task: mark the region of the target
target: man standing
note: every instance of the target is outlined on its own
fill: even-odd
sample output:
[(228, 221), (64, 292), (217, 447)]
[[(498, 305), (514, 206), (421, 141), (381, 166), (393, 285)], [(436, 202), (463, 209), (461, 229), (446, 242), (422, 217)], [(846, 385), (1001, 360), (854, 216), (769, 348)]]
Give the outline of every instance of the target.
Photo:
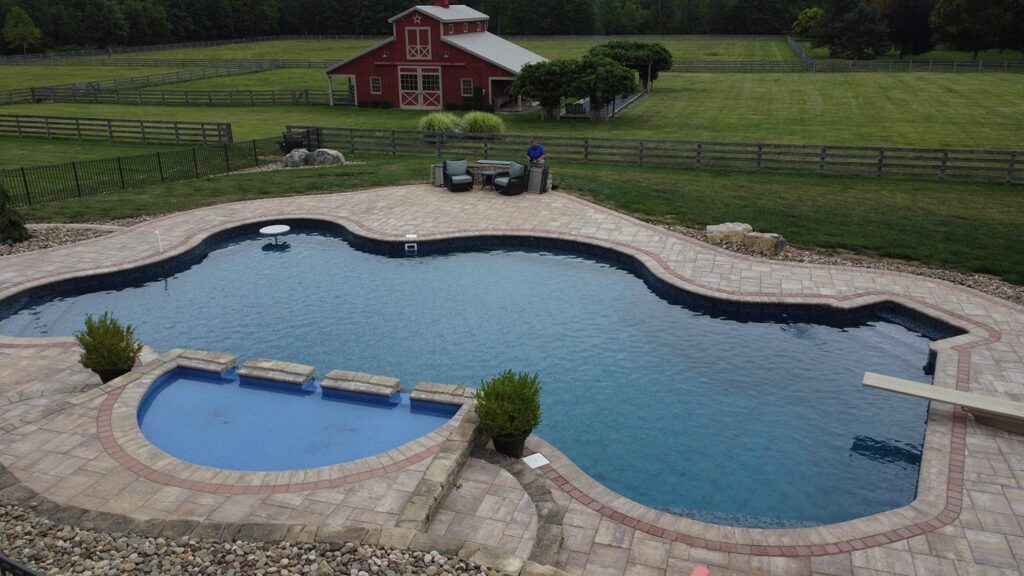
[(545, 163), (545, 158), (546, 154), (543, 146), (539, 143), (537, 138), (533, 138), (526, 154), (531, 164), (532, 163)]

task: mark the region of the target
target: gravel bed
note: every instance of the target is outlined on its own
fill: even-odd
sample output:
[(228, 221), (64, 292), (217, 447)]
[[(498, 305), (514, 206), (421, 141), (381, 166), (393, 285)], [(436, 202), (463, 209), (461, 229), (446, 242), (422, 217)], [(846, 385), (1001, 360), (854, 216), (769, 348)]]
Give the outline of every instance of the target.
[[(1012, 284), (990, 275), (961, 272), (931, 267), (900, 260), (871, 257), (831, 250), (816, 250), (787, 246), (780, 255), (772, 257), (762, 255), (747, 249), (741, 244), (731, 244), (715, 245), (734, 252), (757, 257), (781, 261), (875, 269), (907, 273), (945, 281), (975, 289), (979, 291), (1024, 306), (1024, 286)], [(708, 242), (705, 230), (676, 226), (664, 226), (668, 229), (703, 242)]]
[(114, 533), (110, 534), (57, 525), (35, 517), (19, 506), (3, 505), (0, 509), (0, 550), (16, 561), (41, 573), (104, 576), (125, 574), (275, 576), (303, 575), (314, 576), (346, 575), (353, 576), (496, 576), (497, 572), (455, 557), (450, 558), (437, 553), (398, 550), (348, 543), (333, 544), (224, 542), (183, 537), (175, 539), (153, 538)]
[(0, 244), (0, 256), (10, 255), (28, 252), (69, 244), (102, 236), (110, 233), (110, 230), (77, 226), (48, 225), (46, 226), (34, 226), (30, 228), (31, 236), (28, 240), (11, 245)]

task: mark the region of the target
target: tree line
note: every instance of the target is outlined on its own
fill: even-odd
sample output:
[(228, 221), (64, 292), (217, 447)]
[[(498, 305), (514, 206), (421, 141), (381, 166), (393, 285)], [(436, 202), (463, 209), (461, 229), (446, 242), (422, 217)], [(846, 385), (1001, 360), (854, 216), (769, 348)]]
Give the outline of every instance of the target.
[[(518, 35), (715, 34), (787, 34), (794, 29), (841, 53), (858, 53), (867, 58), (887, 45), (913, 55), (937, 41), (970, 51), (998, 48), (1019, 49), (1024, 35), (1024, 0), (507, 0), (463, 0), (467, 4), (491, 16), (491, 32)], [(87, 48), (225, 39), (284, 34), (382, 35), (391, 32), (387, 19), (413, 5), (431, 3), (423, 0), (0, 0), (0, 13), (4, 18), (4, 50), (10, 53), (45, 50)]]
[(852, 59), (873, 59), (894, 49), (903, 57), (927, 53), (939, 44), (971, 53), (975, 60), (979, 52), (992, 49), (1024, 51), (1024, 0), (826, 0), (818, 4), (805, 8), (798, 16), (793, 26), (793, 34), (812, 39), (814, 45), (827, 47), (832, 57)]

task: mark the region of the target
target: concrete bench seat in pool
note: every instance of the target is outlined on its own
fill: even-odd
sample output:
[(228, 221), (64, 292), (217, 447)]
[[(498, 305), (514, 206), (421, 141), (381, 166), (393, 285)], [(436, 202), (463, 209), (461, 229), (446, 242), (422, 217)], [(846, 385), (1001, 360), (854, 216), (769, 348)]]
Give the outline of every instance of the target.
[(1017, 402), (980, 394), (939, 387), (903, 379), (867, 372), (862, 380), (865, 385), (874, 388), (958, 406), (972, 414), (978, 423), (1019, 434), (1024, 434), (1024, 403)]

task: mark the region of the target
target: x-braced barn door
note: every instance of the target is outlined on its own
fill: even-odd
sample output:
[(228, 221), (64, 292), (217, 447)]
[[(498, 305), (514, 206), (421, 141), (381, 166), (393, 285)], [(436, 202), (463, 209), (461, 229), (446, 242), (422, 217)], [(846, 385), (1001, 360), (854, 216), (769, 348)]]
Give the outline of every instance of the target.
[(435, 67), (399, 67), (399, 90), (400, 107), (411, 109), (440, 109), (442, 105), (442, 98), (440, 69)]

